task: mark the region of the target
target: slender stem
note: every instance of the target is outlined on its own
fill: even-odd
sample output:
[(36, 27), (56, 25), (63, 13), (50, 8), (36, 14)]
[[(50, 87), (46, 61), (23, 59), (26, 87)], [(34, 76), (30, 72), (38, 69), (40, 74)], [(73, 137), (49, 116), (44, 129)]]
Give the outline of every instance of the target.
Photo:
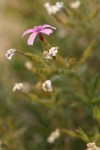
[(26, 53), (18, 51), (17, 51), (14, 53), (20, 54), (26, 57), (28, 57), (28, 55)]
[(40, 33), (38, 34), (41, 42), (44, 42), (44, 38), (42, 34)]
[(66, 15), (68, 18), (70, 16), (70, 12), (63, 7), (62, 10)]
[(15, 51), (15, 53), (16, 53), (26, 56), (25, 53), (19, 51)]
[(60, 17), (55, 14), (52, 15), (57, 22), (64, 25), (65, 27), (67, 25), (66, 22), (63, 21)]

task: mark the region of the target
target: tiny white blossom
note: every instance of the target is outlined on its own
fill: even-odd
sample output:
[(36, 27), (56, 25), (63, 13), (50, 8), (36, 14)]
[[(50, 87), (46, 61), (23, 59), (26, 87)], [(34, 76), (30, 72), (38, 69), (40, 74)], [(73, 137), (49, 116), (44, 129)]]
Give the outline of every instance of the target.
[(46, 55), (46, 57), (45, 55), (46, 59), (52, 59), (54, 56), (55, 58), (58, 51), (58, 47), (52, 47)]
[(21, 90), (23, 87), (23, 83), (15, 83), (15, 85), (13, 87), (12, 91), (15, 92), (17, 90)]
[(11, 60), (12, 56), (15, 54), (16, 50), (14, 49), (9, 49), (6, 53), (5, 55), (7, 59)]
[(47, 142), (50, 143), (54, 143), (56, 139), (60, 137), (60, 131), (57, 127), (57, 129), (51, 133), (47, 139)]
[(46, 80), (42, 85), (42, 89), (46, 92), (52, 92), (53, 90), (51, 80)]
[(56, 4), (54, 5), (52, 5), (48, 2), (47, 1), (44, 5), (45, 9), (46, 8), (49, 15), (55, 14), (59, 11), (64, 7), (64, 3), (62, 2), (56, 2)]
[(78, 0), (74, 2), (72, 2), (70, 3), (70, 7), (74, 9), (80, 8), (79, 7), (81, 3), (79, 0)]
[(87, 146), (87, 150), (100, 150), (100, 148), (96, 146), (97, 145), (93, 142), (94, 143), (88, 143)]
[(51, 15), (52, 14), (56, 14), (56, 13), (58, 10), (57, 6), (56, 8), (55, 5), (50, 5), (50, 3), (45, 3), (45, 5), (44, 5), (47, 10), (48, 14)]

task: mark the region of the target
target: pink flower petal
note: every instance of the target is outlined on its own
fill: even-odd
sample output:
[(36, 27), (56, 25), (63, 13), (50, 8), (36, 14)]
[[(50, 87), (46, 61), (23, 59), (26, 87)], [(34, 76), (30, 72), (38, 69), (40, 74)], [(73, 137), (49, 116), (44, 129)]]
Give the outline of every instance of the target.
[(56, 29), (56, 28), (47, 24), (46, 24), (42, 26), (43, 30), (45, 28), (49, 28)]
[(32, 33), (28, 39), (28, 43), (27, 41), (28, 45), (33, 45), (33, 43), (37, 34), (35, 31), (34, 33)]
[(49, 35), (53, 32), (51, 29), (44, 29), (39, 32)]
[(22, 37), (27, 34), (35, 31), (33, 30), (35, 29), (29, 29), (25, 31), (22, 35)]

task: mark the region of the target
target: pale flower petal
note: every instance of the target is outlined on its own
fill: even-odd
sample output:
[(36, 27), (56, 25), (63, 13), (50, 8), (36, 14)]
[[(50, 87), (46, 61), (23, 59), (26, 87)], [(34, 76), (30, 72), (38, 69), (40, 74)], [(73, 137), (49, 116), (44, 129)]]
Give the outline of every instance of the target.
[(43, 33), (47, 35), (50, 35), (53, 31), (50, 29), (44, 29), (39, 32)]
[(56, 28), (50, 25), (46, 24), (42, 26), (43, 29), (46, 28), (56, 29)]
[(22, 35), (22, 37), (29, 33), (35, 32), (34, 31), (34, 29), (29, 29), (25, 31)]
[(52, 143), (56, 142), (54, 141), (60, 137), (60, 131), (57, 127), (57, 129), (51, 133), (47, 139), (47, 142), (52, 144)]
[(28, 45), (32, 45), (34, 41), (37, 34), (38, 33), (33, 32), (35, 33), (32, 33), (28, 39)]
[(74, 2), (72, 2), (70, 3), (70, 7), (74, 9), (80, 8), (79, 7), (81, 3), (79, 0), (78, 0)]

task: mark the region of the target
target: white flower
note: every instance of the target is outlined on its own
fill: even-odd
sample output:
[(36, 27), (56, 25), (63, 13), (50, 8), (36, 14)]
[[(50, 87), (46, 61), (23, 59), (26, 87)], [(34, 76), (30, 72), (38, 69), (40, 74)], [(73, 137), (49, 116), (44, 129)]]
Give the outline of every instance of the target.
[(87, 146), (87, 150), (100, 150), (100, 148), (96, 146), (94, 142), (92, 143), (88, 143)]
[(56, 139), (60, 137), (60, 131), (57, 127), (57, 129), (51, 133), (47, 139), (47, 142), (50, 143), (54, 143)]
[(15, 92), (17, 90), (21, 90), (23, 87), (23, 83), (15, 83), (15, 85), (13, 87), (12, 91)]
[(46, 8), (49, 15), (53, 14), (57, 14), (55, 13), (59, 11), (64, 7), (64, 3), (62, 2), (56, 2), (56, 4), (54, 5), (50, 5), (49, 1), (48, 3), (47, 1), (44, 5), (45, 9)]
[(74, 9), (80, 8), (79, 7), (81, 3), (79, 0), (78, 0), (74, 2), (72, 2), (70, 3), (70, 7)]
[(45, 5), (44, 5), (47, 10), (47, 11), (49, 15), (53, 14), (57, 14), (56, 13), (58, 10), (57, 6), (56, 8), (55, 5), (50, 5), (50, 3), (46, 2)]
[(47, 1), (44, 5), (44, 7), (48, 8), (50, 5), (49, 1), (48, 3)]
[(46, 55), (46, 57), (45, 55), (46, 59), (52, 59), (54, 56), (55, 58), (58, 51), (58, 47), (52, 47)]
[(51, 83), (52, 85), (51, 80), (46, 80), (42, 85), (42, 89), (46, 92), (52, 92), (53, 90)]
[(20, 90), (25, 93), (29, 92), (30, 88), (30, 87), (29, 83), (25, 82), (23, 83), (15, 83), (15, 85), (13, 87), (12, 91), (15, 92), (16, 90)]
[(16, 50), (14, 49), (9, 49), (6, 53), (5, 55), (7, 59), (11, 60), (12, 56), (15, 54)]
[(57, 8), (62, 9), (64, 7), (64, 3), (62, 1), (60, 2), (56, 2), (56, 7), (59, 7)]

